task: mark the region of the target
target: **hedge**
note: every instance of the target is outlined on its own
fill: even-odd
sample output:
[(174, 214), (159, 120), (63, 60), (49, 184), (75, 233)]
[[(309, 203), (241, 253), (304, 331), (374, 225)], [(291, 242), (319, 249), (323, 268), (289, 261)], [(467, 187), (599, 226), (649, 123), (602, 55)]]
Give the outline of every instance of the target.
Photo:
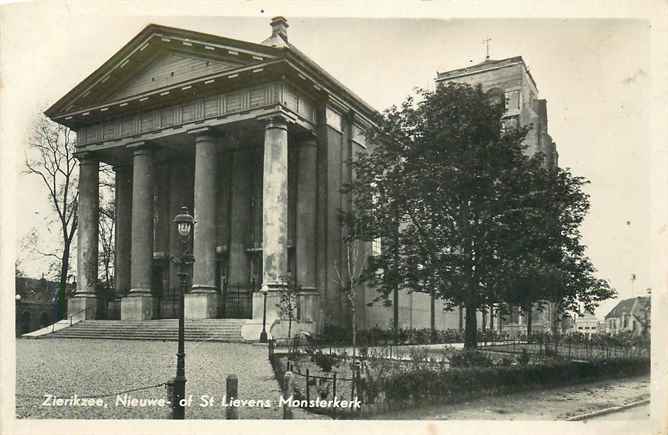
[[(601, 379), (633, 376), (647, 374), (650, 370), (649, 359), (634, 359), (579, 362), (557, 362), (553, 364), (503, 367), (483, 367), (453, 368), (441, 370), (424, 367), (409, 371), (387, 374), (374, 381), (380, 383), (371, 389), (384, 393), (386, 401), (395, 404), (403, 404), (407, 402), (420, 402), (424, 400), (443, 399), (450, 402), (469, 399), (480, 396), (507, 393), (541, 387), (551, 387)], [(366, 397), (367, 401), (372, 403), (375, 397)]]

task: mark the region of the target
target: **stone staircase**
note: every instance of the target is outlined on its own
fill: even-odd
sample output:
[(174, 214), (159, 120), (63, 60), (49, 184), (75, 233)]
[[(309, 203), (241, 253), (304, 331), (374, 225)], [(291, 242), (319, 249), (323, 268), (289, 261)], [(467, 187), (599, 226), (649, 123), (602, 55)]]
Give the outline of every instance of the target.
[[(111, 339), (128, 340), (149, 340), (176, 341), (178, 337), (178, 319), (161, 319), (159, 320), (131, 321), (109, 320), (84, 320), (64, 329), (48, 334), (43, 338)], [(200, 320), (185, 320), (185, 340), (193, 341), (244, 342), (241, 333), (241, 327), (246, 319), (204, 319)]]

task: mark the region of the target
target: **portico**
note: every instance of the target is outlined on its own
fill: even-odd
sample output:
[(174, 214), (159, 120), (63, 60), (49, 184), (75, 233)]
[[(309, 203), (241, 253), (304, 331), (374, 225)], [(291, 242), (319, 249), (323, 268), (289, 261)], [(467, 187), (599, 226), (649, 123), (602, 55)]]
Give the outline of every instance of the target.
[(262, 317), (262, 299), (257, 290), (264, 286), (269, 289), (267, 318), (276, 321), (278, 294), (291, 276), (300, 287), (299, 321), (317, 326), (324, 312), (341, 310), (333, 279), (333, 267), (340, 258), (341, 233), (335, 213), (347, 203), (338, 190), (348, 180), (344, 161), (365, 146), (362, 131), (370, 126), (373, 110), (287, 42), (287, 22), (279, 16), (272, 21), (272, 36), (261, 45), (150, 24), (119, 52), (47, 111), (49, 117), (77, 131), (80, 166), (80, 192), (78, 245), (78, 292), (69, 302), (71, 312), (90, 306), (84, 318), (98, 318), (103, 314), (95, 310), (98, 255), (98, 173), (101, 162), (114, 166), (116, 193), (116, 232), (115, 299), (109, 302), (106, 316), (123, 320), (144, 320), (174, 316), (178, 281), (171, 257), (177, 251), (178, 238), (171, 221), (183, 205), (194, 211), (192, 283), (185, 300), (186, 319), (226, 317), (258, 319)]

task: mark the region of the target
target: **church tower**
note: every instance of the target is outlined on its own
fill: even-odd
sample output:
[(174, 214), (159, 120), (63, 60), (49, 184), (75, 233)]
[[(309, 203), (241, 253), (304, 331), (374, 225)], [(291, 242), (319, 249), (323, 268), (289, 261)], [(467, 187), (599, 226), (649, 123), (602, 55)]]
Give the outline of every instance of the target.
[(545, 99), (540, 99), (536, 83), (522, 57), (518, 56), (500, 60), (487, 59), (481, 63), (468, 67), (437, 73), (436, 84), (442, 84), (452, 82), (464, 83), (474, 86), (480, 84), (484, 92), (498, 93), (499, 98), (504, 98), (506, 110), (504, 117), (505, 125), (524, 126), (533, 126), (526, 137), (527, 151), (530, 155), (541, 151), (546, 157), (546, 165), (553, 167), (558, 164), (558, 154), (556, 150), (556, 145), (548, 133), (547, 108), (547, 103)]

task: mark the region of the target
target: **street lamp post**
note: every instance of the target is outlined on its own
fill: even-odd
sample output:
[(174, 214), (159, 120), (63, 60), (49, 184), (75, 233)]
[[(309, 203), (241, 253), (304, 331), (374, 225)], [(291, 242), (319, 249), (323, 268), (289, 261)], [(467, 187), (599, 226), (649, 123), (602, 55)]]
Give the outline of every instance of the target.
[(262, 330), (260, 336), (260, 340), (259, 338), (260, 343), (267, 343), (266, 320), (266, 313), (267, 301), (268, 287), (265, 283), (261, 288), (261, 292), (263, 293), (263, 315)]
[(172, 399), (172, 419), (184, 419), (185, 415), (185, 382), (186, 384), (185, 369), (184, 332), (184, 297), (188, 283), (188, 274), (186, 270), (187, 265), (192, 264), (194, 260), (193, 256), (188, 252), (188, 248), (190, 235), (194, 222), (193, 216), (189, 214), (187, 207), (182, 207), (180, 212), (174, 219), (181, 242), (181, 249), (179, 263), (180, 292), (179, 299), (179, 319), (178, 340), (177, 361), (176, 376), (174, 379), (174, 396)]

